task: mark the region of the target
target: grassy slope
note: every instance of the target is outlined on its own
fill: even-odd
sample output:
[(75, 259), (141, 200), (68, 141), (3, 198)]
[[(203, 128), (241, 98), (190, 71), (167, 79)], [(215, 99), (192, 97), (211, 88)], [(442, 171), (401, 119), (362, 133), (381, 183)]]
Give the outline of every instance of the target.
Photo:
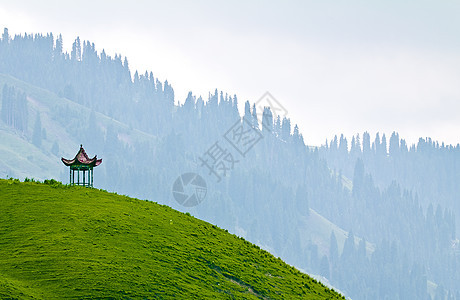
[(12, 176), (22, 178), (29, 177), (42, 178), (55, 178), (59, 176), (60, 172), (65, 169), (59, 164), (60, 162), (59, 158), (51, 154), (46, 154), (13, 129), (0, 121), (0, 177)]
[(335, 299), (341, 297), (309, 277), (255, 246), (210, 224), (161, 205), (100, 191), (77, 187), (53, 186), (34, 183), (22, 183), (11, 180), (0, 180), (0, 298), (7, 296), (15, 298), (107, 298), (158, 298), (199, 299), (208, 298), (282, 299), (291, 298), (316, 299)]

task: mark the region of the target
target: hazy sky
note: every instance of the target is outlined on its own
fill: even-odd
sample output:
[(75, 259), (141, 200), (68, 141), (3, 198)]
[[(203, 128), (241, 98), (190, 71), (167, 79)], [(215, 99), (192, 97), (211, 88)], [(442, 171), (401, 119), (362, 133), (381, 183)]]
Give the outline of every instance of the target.
[(373, 135), (378, 131), (389, 135), (396, 130), (411, 143), (422, 137), (429, 136), (436, 140), (457, 144), (460, 138), (460, 1), (412, 1), (406, 0), (366, 1), (194, 1), (83, 1), (10, 1), (0, 0), (0, 26), (9, 28), (11, 34), (36, 32), (62, 34), (67, 50), (76, 37), (94, 42), (99, 51), (104, 48), (109, 55), (117, 53), (127, 56), (131, 67), (143, 73), (149, 69), (161, 80), (167, 79), (173, 86), (177, 101), (183, 103), (189, 90), (207, 99), (208, 92), (216, 88), (238, 96), (241, 106), (245, 100), (257, 101), (267, 90), (287, 109), (293, 123), (298, 123), (308, 145), (319, 145), (336, 134), (344, 133), (347, 137), (367, 130)]

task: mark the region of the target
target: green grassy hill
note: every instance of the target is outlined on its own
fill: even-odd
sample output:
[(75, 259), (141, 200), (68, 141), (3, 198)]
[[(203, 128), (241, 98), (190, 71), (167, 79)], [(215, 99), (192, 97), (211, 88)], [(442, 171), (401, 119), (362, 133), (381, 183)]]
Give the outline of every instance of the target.
[(0, 298), (40, 298), (44, 299), (63, 298), (77, 298), (208, 299), (213, 298), (248, 299), (338, 299), (342, 297), (284, 262), (250, 243), (215, 226), (165, 206), (93, 189), (36, 183), (22, 183), (17, 180), (0, 180)]

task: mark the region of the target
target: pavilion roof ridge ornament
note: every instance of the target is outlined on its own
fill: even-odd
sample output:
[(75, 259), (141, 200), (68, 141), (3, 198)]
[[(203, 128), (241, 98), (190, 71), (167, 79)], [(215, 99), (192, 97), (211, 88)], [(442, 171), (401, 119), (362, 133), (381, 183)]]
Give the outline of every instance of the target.
[[(68, 159), (61, 157), (61, 161), (67, 166), (70, 167), (70, 185), (81, 185), (91, 187), (93, 186), (93, 168), (101, 164), (103, 159), (97, 159), (97, 154), (92, 158), (89, 157), (81, 144), (79, 150), (73, 159)], [(80, 172), (83, 172), (82, 177), (83, 181), (80, 183)], [(75, 170), (77, 173), (77, 178), (75, 178)]]
[(66, 159), (62, 157), (61, 156), (61, 160), (66, 166), (85, 165), (95, 167), (101, 164), (102, 163), (102, 159), (97, 159), (97, 155), (96, 154), (93, 158), (89, 158), (81, 143), (80, 148), (80, 149), (73, 159)]

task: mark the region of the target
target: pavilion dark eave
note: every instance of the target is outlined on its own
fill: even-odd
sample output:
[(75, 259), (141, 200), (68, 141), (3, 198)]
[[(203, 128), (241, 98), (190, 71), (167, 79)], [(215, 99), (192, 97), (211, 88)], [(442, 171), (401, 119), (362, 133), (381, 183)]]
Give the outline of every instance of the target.
[(102, 159), (97, 159), (97, 155), (96, 154), (93, 158), (89, 158), (81, 144), (80, 149), (76, 155), (73, 159), (66, 159), (62, 157), (61, 160), (66, 166), (80, 166), (84, 167), (85, 165), (95, 167), (101, 164), (102, 163)]

